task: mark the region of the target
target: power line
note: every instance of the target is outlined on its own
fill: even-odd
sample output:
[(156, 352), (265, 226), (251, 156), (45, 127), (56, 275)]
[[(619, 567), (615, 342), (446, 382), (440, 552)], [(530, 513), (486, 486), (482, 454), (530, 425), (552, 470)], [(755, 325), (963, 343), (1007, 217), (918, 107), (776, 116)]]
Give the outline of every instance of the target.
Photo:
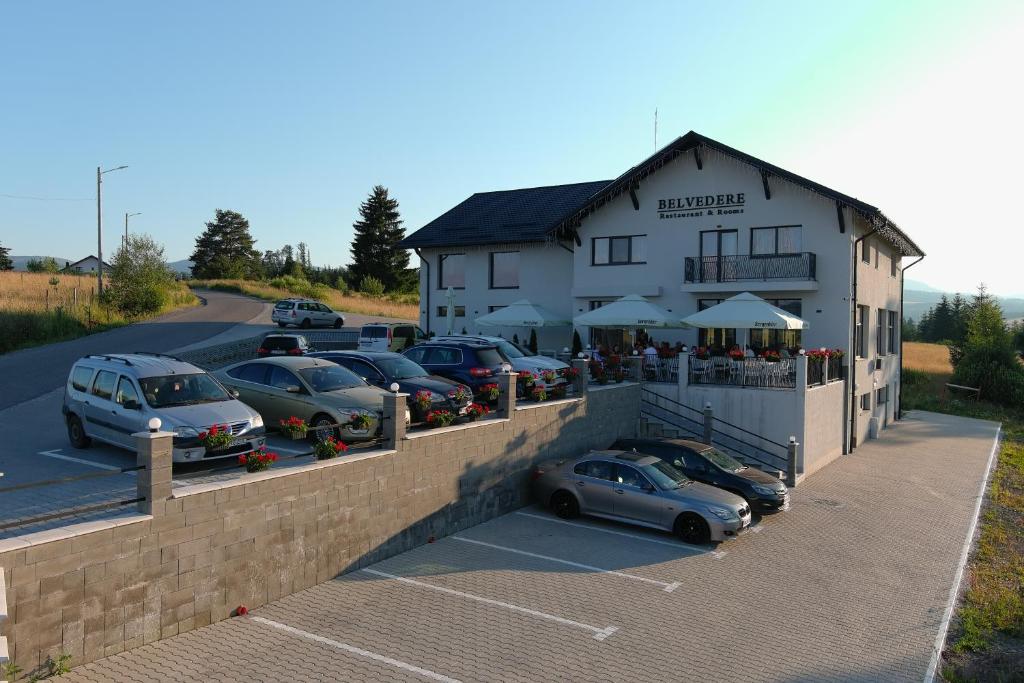
[(31, 200), (36, 201), (66, 201), (70, 202), (83, 201), (94, 201), (96, 197), (82, 198), (70, 198), (48, 197), (42, 197), (18, 195), (10, 194), (0, 193), (0, 197), (15, 199)]

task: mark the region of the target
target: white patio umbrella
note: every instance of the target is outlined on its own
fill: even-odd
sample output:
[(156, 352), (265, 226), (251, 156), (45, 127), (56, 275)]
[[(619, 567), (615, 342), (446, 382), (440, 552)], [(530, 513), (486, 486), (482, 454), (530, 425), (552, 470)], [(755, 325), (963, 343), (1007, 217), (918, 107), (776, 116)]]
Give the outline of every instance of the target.
[(572, 320), (576, 325), (592, 327), (631, 328), (675, 328), (686, 327), (678, 316), (638, 295), (629, 295), (576, 317)]
[(684, 323), (690, 326), (701, 328), (775, 329), (785, 329), (789, 330), (808, 329), (810, 325), (807, 321), (770, 304), (766, 301), (748, 292), (744, 292), (682, 319)]
[(451, 335), (454, 333), (455, 305), (455, 294), (453, 288), (449, 286), (446, 293), (446, 298), (447, 302), (446, 311), (447, 335)]
[(572, 322), (566, 317), (553, 312), (541, 306), (532, 303), (528, 300), (524, 299), (477, 318), (476, 323), (480, 325), (499, 327), (523, 327), (532, 328), (554, 326), (568, 326)]

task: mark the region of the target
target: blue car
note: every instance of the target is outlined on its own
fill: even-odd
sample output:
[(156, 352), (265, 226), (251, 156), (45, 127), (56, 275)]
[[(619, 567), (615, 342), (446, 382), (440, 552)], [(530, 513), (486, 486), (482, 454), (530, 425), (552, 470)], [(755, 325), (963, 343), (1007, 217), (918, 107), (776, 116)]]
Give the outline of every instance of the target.
[(420, 344), (406, 350), (403, 355), (424, 368), (434, 375), (438, 375), (469, 386), (475, 395), (479, 395), (483, 386), (495, 382), (496, 377), (509, 362), (501, 353), (495, 344), (475, 341), (439, 341)]

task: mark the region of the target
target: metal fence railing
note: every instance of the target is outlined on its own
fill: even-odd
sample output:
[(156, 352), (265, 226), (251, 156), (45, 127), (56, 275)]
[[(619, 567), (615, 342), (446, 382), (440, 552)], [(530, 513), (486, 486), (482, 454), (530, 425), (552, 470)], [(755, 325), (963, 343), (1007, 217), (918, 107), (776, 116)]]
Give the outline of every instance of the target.
[(704, 359), (690, 356), (689, 363), (689, 384), (725, 385), (777, 389), (792, 389), (796, 387), (796, 360), (791, 358), (772, 362), (759, 358), (747, 358), (736, 360), (723, 356)]

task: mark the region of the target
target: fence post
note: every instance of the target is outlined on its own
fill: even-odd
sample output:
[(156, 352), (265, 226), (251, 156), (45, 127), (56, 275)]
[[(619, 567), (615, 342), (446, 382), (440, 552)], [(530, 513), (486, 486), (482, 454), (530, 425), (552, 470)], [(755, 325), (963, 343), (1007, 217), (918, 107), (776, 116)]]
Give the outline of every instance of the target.
[(510, 371), (503, 373), (499, 373), (497, 377), (500, 392), (497, 411), (500, 417), (511, 419), (515, 412), (517, 381), (518, 375)]
[(574, 390), (578, 397), (582, 398), (586, 398), (589, 378), (588, 375), (589, 371), (588, 364), (586, 359), (577, 358), (572, 360), (570, 365), (577, 370), (577, 376), (574, 382)]
[(678, 385), (680, 390), (679, 397), (680, 402), (685, 402), (683, 389), (684, 391), (689, 383), (689, 364), (690, 356), (689, 352), (683, 352), (678, 354), (678, 360), (677, 375)]
[(384, 398), (384, 419), (383, 432), (385, 449), (401, 450), (401, 444), (406, 432), (405, 414), (407, 407), (407, 400), (408, 394), (396, 392), (389, 392)]
[(797, 391), (804, 391), (808, 386), (808, 381), (809, 377), (808, 370), (808, 359), (806, 355), (801, 353), (796, 357), (796, 375), (795, 382)]
[(797, 483), (798, 444), (795, 436), (790, 436), (787, 448), (787, 469), (786, 484), (790, 487), (795, 487)]
[(144, 499), (138, 502), (139, 512), (156, 516), (164, 514), (166, 501), (170, 498), (172, 487), (172, 455), (173, 433), (160, 431), (161, 423), (160, 418), (152, 418), (149, 423), (149, 431), (134, 434), (137, 451), (137, 464), (146, 468), (137, 472), (137, 497)]
[(704, 418), (703, 431), (703, 442), (707, 444), (712, 444), (713, 426), (714, 421), (712, 405), (709, 402), (705, 404), (703, 414)]

